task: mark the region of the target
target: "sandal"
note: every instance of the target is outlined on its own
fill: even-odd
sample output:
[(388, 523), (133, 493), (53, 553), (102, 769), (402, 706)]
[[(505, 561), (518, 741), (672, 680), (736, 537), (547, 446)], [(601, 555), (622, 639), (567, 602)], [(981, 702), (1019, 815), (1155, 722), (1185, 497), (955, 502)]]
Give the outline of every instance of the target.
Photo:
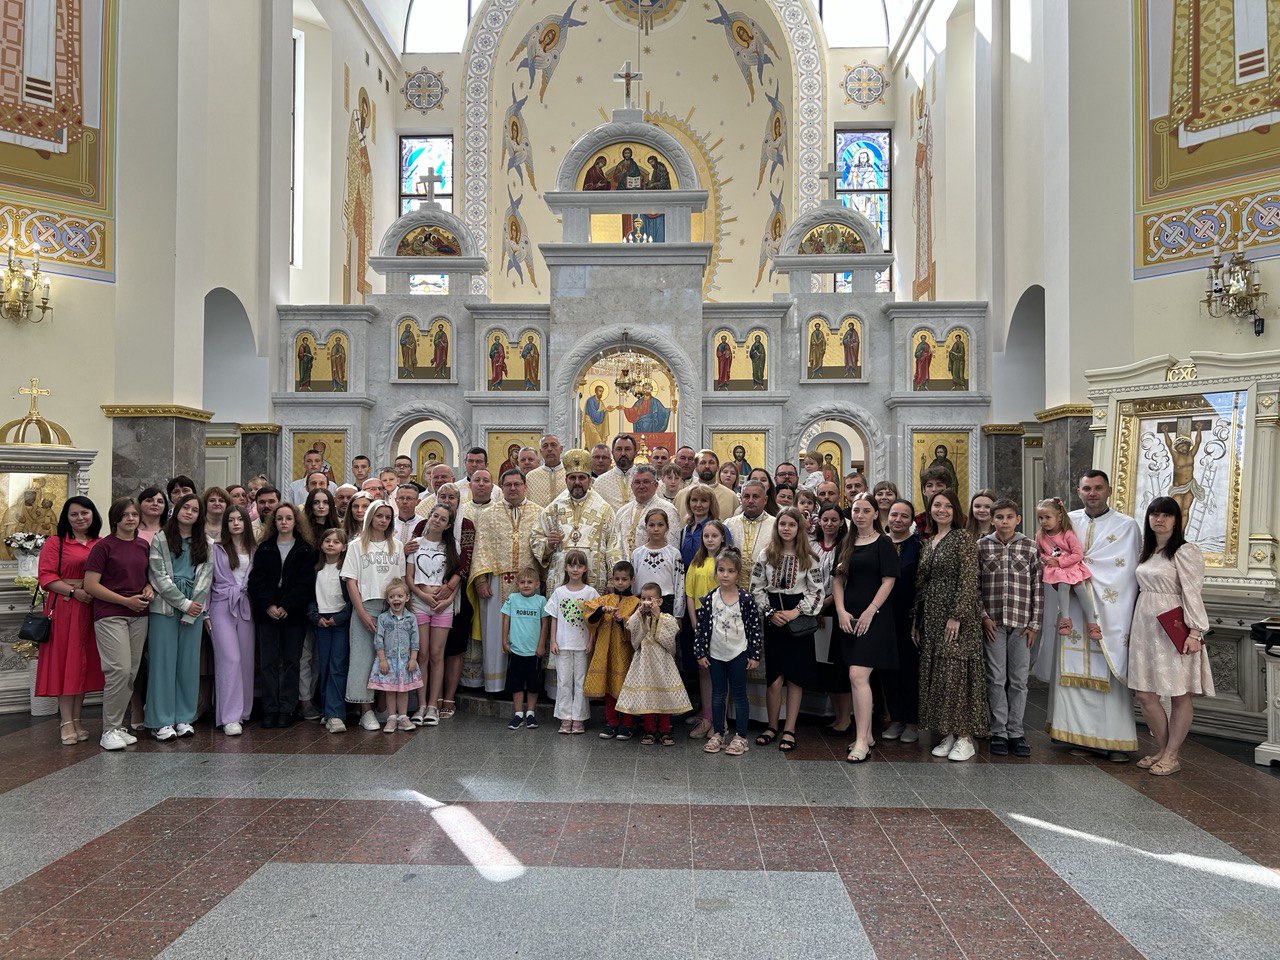
[(641, 746), (654, 745), (656, 741), (656, 738), (655, 734), (649, 733), (645, 733), (641, 738), (640, 742)]
[(778, 744), (778, 748), (781, 752), (788, 753), (794, 751), (798, 745), (794, 731), (783, 730)]
[(1154, 764), (1148, 769), (1148, 773), (1155, 776), (1169, 776), (1181, 770), (1181, 766), (1180, 762), (1176, 760), (1171, 761), (1163, 760)]
[(660, 735), (661, 746), (674, 746), (676, 742), (672, 735), (669, 733), (664, 733)]
[(77, 717), (72, 721), (75, 725), (76, 731), (76, 737), (78, 742), (82, 742), (88, 739), (90, 735), (83, 727), (81, 719)]
[(827, 737), (832, 738), (839, 738), (847, 736), (852, 728), (852, 723), (848, 724), (842, 728), (838, 728), (833, 724), (826, 725), (822, 730), (822, 734)]
[(747, 752), (749, 748), (747, 741), (739, 735), (735, 735), (733, 739), (728, 746), (724, 749), (724, 753), (729, 756), (740, 756)]
[(1159, 755), (1149, 755), (1137, 761), (1136, 766), (1141, 769), (1149, 769), (1159, 761)]
[[(60, 736), (62, 745), (75, 745), (80, 742), (75, 727), (74, 721), (65, 721), (60, 724)], [(71, 736), (61, 735), (61, 731), (69, 726), (73, 729)]]
[(870, 756), (870, 746), (859, 746), (856, 742), (849, 747), (846, 759), (846, 763), (855, 764), (865, 762)]
[(769, 727), (754, 739), (757, 745), (766, 746), (772, 743), (778, 737), (778, 732), (775, 728)]
[(567, 720), (561, 722), (558, 733), (562, 735), (568, 735), (572, 733), (572, 722)]
[(439, 700), (439, 715), (441, 719), (450, 719), (456, 714), (456, 702), (448, 700)]

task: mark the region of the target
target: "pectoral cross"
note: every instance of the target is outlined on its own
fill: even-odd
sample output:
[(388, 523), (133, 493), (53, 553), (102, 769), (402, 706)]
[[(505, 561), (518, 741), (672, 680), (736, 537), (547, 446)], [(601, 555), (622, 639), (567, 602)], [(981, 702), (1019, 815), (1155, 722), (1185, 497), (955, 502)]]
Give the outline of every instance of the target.
[(434, 203), (436, 185), (443, 182), (444, 178), (432, 169), (428, 174), (422, 175), (417, 178), (417, 184), (419, 188), (425, 190), (426, 199), (428, 203)]
[(39, 378), (31, 378), (31, 387), (24, 387), (19, 389), (19, 394), (30, 396), (30, 403), (29, 416), (33, 417), (38, 416), (38, 400), (40, 396), (50, 396), (52, 392), (48, 389), (43, 389), (39, 388)]
[(839, 179), (838, 165), (832, 161), (827, 167), (824, 173), (818, 174), (819, 178), (828, 182), (828, 199), (837, 200), (837, 187)]
[(625, 98), (624, 105), (626, 109), (633, 109), (632, 90), (632, 82), (642, 80), (644, 74), (638, 71), (632, 72), (632, 62), (628, 59), (622, 66), (621, 70), (613, 75), (614, 82), (621, 82), (625, 84)]

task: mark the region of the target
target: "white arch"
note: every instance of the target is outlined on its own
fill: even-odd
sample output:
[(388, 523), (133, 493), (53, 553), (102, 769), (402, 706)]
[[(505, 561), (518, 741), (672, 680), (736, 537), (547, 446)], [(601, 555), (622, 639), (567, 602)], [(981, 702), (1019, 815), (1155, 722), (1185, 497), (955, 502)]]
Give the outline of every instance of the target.
[(786, 437), (784, 450), (789, 451), (799, 448), (802, 435), (814, 425), (824, 420), (835, 420), (848, 424), (864, 438), (868, 462), (868, 472), (871, 477), (883, 478), (888, 475), (888, 458), (886, 438), (874, 416), (866, 408), (848, 402), (834, 402), (807, 407), (792, 421), (793, 425)]
[[(491, 116), (493, 74), (501, 41), (521, 0), (486, 0), (472, 20), (464, 50), (463, 117), (461, 179), (461, 216), (471, 231), (479, 248), (488, 256), (489, 242)], [(827, 154), (826, 101), (826, 45), (824, 29), (811, 12), (811, 0), (768, 0), (787, 36), (786, 45), (792, 60), (793, 91), (792, 102), (796, 134), (793, 186), (797, 199), (792, 208), (799, 214), (818, 204), (823, 192), (818, 175)], [(485, 293), (489, 285), (486, 276), (472, 278), (472, 293)]]
[(701, 385), (698, 367), (685, 351), (668, 337), (644, 327), (635, 327), (619, 324), (598, 329), (581, 337), (572, 349), (558, 358), (551, 378), (549, 432), (563, 439), (576, 433), (577, 403), (576, 383), (583, 371), (598, 354), (622, 343), (625, 333), (627, 343), (651, 353), (665, 364), (675, 378), (678, 390), (677, 442), (686, 443), (693, 437), (692, 446), (700, 447)]
[(406, 429), (424, 420), (434, 420), (446, 426), (457, 440), (458, 449), (470, 444), (470, 436), (469, 423), (465, 428), (452, 409), (442, 407), (430, 400), (415, 400), (399, 406), (384, 419), (383, 424), (377, 435), (375, 449), (379, 456), (391, 454), (393, 441), (399, 439)]

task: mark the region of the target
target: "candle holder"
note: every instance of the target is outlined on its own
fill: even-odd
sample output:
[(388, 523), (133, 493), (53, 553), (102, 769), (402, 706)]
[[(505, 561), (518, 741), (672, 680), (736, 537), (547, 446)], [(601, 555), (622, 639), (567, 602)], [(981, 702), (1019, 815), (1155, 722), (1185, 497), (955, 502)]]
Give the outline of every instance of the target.
[(11, 238), (7, 244), (7, 265), (3, 280), (3, 288), (0, 292), (0, 315), (17, 323), (28, 321), (35, 323), (42, 322), (52, 310), (50, 277), (42, 273), (40, 263), (41, 247), (38, 243), (33, 246), (31, 263), (15, 256), (17, 242)]

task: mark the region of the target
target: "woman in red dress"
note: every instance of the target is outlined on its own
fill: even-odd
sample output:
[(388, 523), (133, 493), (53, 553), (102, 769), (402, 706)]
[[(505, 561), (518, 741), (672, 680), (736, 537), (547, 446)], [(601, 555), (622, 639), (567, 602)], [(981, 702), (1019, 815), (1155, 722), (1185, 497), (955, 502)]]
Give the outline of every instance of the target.
[(64, 504), (55, 536), (46, 540), (39, 557), (38, 582), (46, 594), (45, 613), (51, 617), (50, 638), (40, 647), (34, 692), (38, 696), (57, 697), (61, 719), (61, 744), (73, 745), (89, 738), (80, 719), (85, 693), (104, 690), (104, 678), (97, 649), (92, 618), (92, 599), (83, 587), (84, 569), (90, 550), (100, 537), (102, 518), (92, 501), (82, 496), (71, 496)]

